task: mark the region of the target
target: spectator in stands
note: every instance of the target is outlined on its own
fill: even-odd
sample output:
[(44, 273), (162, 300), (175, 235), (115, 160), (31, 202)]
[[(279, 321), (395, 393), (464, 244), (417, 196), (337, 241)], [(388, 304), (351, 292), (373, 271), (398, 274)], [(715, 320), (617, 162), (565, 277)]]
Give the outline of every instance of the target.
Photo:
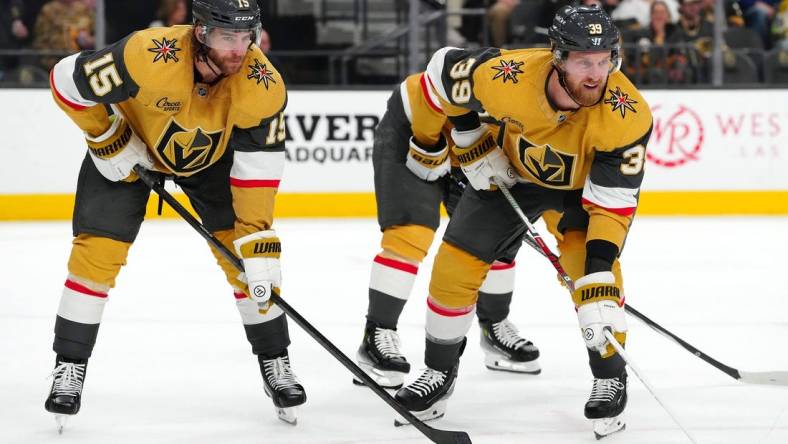
[(756, 31), (763, 41), (765, 48), (771, 48), (771, 38), (770, 34), (772, 22), (776, 15), (780, 0), (739, 0), (740, 7), (744, 14), (745, 21), (748, 27)]
[[(618, 6), (611, 12), (611, 17), (614, 21), (621, 22), (625, 22), (631, 20), (636, 20), (640, 28), (647, 29), (650, 25), (651, 11), (654, 3), (653, 0), (622, 0)], [(669, 17), (676, 17), (678, 13), (678, 5), (677, 0), (663, 0), (663, 4), (668, 8)]]
[(179, 25), (187, 23), (188, 11), (186, 0), (161, 0), (157, 13), (157, 19), (150, 23), (149, 27), (158, 27)]
[(773, 47), (782, 49), (783, 50), (788, 50), (788, 0), (783, 0), (780, 5), (772, 27), (772, 39)]
[[(0, 18), (0, 49), (18, 49), (22, 47), (25, 41), (29, 38), (30, 32), (22, 19), (23, 4), (21, 0), (0, 0), (0, 11), (4, 11)], [(6, 71), (14, 70), (19, 65), (19, 58), (15, 56), (0, 56), (0, 80), (4, 79)]]
[[(93, 34), (95, 10), (80, 0), (51, 0), (43, 6), (36, 21), (33, 43), (33, 48), (45, 50), (60, 50), (75, 52), (85, 49), (93, 49), (95, 42)], [(59, 57), (42, 57), (41, 64), (48, 72), (57, 61)]]
[(491, 43), (493, 47), (504, 47), (509, 40), (510, 18), (515, 9), (521, 0), (497, 0), (488, 10), (487, 16), (489, 23), (489, 27), (491, 35)]
[(666, 42), (673, 47), (668, 62), (668, 75), (671, 82), (679, 83), (692, 82), (702, 82), (708, 80), (709, 68), (708, 60), (711, 54), (711, 50), (713, 34), (713, 24), (702, 16), (703, 0), (681, 0), (679, 10), (680, 16), (677, 25), (669, 35)]
[(626, 68), (626, 74), (640, 83), (667, 83), (667, 68), (668, 50), (665, 46), (668, 37), (673, 31), (676, 26), (672, 21), (671, 13), (667, 4), (664, 0), (654, 0), (650, 7), (650, 20), (648, 25), (645, 29), (633, 31), (628, 34), (624, 34), (625, 42), (637, 44), (634, 48), (626, 50), (628, 62)]

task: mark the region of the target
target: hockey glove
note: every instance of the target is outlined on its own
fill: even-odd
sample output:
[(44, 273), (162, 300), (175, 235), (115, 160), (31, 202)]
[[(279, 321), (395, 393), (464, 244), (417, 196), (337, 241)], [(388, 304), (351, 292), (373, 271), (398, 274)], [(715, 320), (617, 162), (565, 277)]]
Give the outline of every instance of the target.
[(499, 179), (507, 188), (513, 186), (516, 182), (516, 175), (505, 153), (496, 143), (492, 133), (484, 123), (479, 128), (468, 131), (458, 131), (455, 127), (452, 131), (452, 137), (456, 145), (453, 150), (457, 157), (463, 171), (472, 187), (477, 190), (490, 190), (495, 178)]
[(613, 355), (614, 351), (604, 334), (604, 329), (609, 329), (621, 344), (625, 343), (627, 327), (625, 312), (621, 298), (621, 288), (616, 284), (613, 272), (596, 272), (582, 277), (575, 282), (575, 290), (573, 294), (573, 300), (576, 306), (579, 323), (587, 348), (599, 351), (603, 358)]
[(236, 252), (243, 261), (245, 278), (248, 285), (248, 293), (251, 299), (255, 301), (261, 310), (266, 310), (270, 307), (269, 300), (274, 289), (278, 291), (281, 284), (281, 274), (280, 263), (281, 243), (274, 230), (267, 230), (250, 234), (233, 241)]
[(410, 147), (406, 160), (406, 165), (408, 169), (421, 179), (430, 182), (435, 181), (449, 172), (451, 167), (448, 152), (448, 148), (445, 143), (445, 140), (441, 139), (437, 148), (443, 147), (435, 152), (428, 151), (420, 147), (412, 136), (409, 141)]
[(126, 120), (119, 115), (110, 116), (111, 126), (106, 132), (96, 137), (86, 134), (86, 137), (90, 155), (98, 171), (107, 179), (114, 182), (130, 179), (136, 180), (136, 175), (132, 176), (134, 166), (138, 164), (147, 169), (153, 169), (154, 167), (146, 146), (134, 132)]

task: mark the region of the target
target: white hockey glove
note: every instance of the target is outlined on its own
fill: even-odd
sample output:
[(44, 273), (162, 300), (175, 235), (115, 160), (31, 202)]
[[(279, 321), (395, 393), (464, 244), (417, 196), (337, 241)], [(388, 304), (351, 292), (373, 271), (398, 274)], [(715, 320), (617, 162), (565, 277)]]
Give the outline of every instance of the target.
[(508, 188), (513, 186), (516, 182), (516, 175), (506, 155), (496, 142), (491, 131), (487, 128), (487, 124), (482, 124), (479, 128), (468, 131), (458, 131), (455, 127), (452, 131), (452, 137), (456, 145), (453, 149), (464, 173), (472, 187), (477, 190), (490, 190), (495, 178)]
[(616, 284), (613, 272), (596, 272), (582, 277), (575, 282), (575, 290), (572, 297), (577, 309), (577, 314), (581, 332), (585, 341), (587, 348), (598, 351), (604, 359), (614, 354), (615, 350), (604, 335), (604, 330), (609, 329), (617, 340), (623, 345), (626, 339), (627, 326), (624, 308), (621, 304), (621, 288)]
[(106, 132), (96, 137), (86, 134), (86, 137), (90, 155), (98, 171), (107, 179), (114, 182), (130, 179), (134, 166), (138, 164), (147, 169), (153, 169), (154, 165), (146, 146), (134, 132), (126, 120), (117, 114), (110, 117), (112, 124)]
[(248, 285), (249, 295), (258, 305), (261, 310), (266, 310), (270, 307), (269, 300), (274, 289), (278, 291), (281, 284), (281, 274), (280, 263), (281, 243), (274, 230), (267, 230), (250, 234), (233, 241), (236, 252), (243, 262), (245, 278)]
[(451, 167), (449, 156), (448, 147), (442, 139), (443, 148), (434, 152), (426, 151), (417, 144), (412, 136), (409, 141), (410, 146), (406, 161), (406, 165), (408, 169), (421, 179), (430, 182), (435, 181), (449, 172)]

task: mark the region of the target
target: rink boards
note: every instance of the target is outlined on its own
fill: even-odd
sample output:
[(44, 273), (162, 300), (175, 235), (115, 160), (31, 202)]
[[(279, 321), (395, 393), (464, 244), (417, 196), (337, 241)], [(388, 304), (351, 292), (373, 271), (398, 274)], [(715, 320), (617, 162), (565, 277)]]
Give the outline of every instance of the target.
[[(788, 90), (650, 90), (643, 92), (654, 113), (654, 129), (647, 153), (646, 173), (639, 211), (644, 215), (788, 214)], [(290, 91), (286, 115), (287, 131), (287, 162), (276, 209), (278, 217), (366, 217), (375, 215), (371, 158), (374, 128), (385, 110), (389, 91)], [(55, 105), (47, 90), (0, 90), (5, 138), (0, 150), (0, 220), (65, 219), (70, 218), (77, 175), (85, 151), (82, 134)]]

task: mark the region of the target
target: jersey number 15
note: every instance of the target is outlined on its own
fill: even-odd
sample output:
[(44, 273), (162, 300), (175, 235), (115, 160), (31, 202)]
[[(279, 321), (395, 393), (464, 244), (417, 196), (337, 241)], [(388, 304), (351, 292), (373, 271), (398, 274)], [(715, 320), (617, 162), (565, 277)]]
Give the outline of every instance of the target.
[(115, 65), (112, 53), (108, 53), (103, 56), (94, 60), (87, 62), (83, 66), (91, 88), (97, 97), (102, 97), (111, 91), (115, 87), (120, 86), (123, 82)]

